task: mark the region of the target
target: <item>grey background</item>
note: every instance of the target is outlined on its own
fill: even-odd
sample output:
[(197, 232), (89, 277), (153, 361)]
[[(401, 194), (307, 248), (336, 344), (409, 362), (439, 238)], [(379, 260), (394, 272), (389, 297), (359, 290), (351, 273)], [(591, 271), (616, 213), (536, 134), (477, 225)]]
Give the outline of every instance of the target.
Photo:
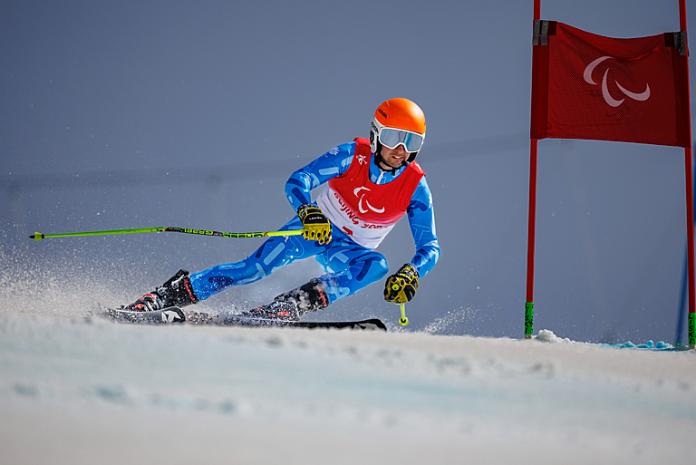
[[(418, 102), (428, 115), (428, 141), (420, 156), (433, 192), (443, 256), (408, 308), (413, 329), (448, 334), (521, 336), (525, 290), (532, 1), (356, 1), (346, 2), (0, 1), (0, 257), (5, 276), (0, 294), (11, 300), (15, 288), (35, 281), (37, 293), (47, 292), (41, 281), (51, 280), (50, 292), (91, 292), (97, 302), (104, 287), (123, 300), (159, 284), (181, 267), (193, 270), (242, 258), (260, 245), (258, 241), (163, 235), (55, 240), (33, 243), (26, 238), (29, 233), (172, 225), (239, 231), (277, 228), (293, 214), (282, 194), (284, 181), (293, 170), (339, 143), (366, 135), (374, 107), (384, 99), (402, 95)], [(540, 143), (536, 290), (537, 326), (574, 339), (600, 341), (672, 339), (676, 322), (685, 242), (683, 155), (680, 149), (620, 143), (546, 140)], [(677, 0), (549, 0), (542, 3), (542, 18), (559, 20), (598, 34), (622, 38), (679, 30)], [(259, 303), (321, 272), (312, 261), (291, 266), (260, 284), (231, 290), (205, 303), (213, 309)], [(399, 309), (381, 300), (381, 283), (339, 303), (319, 319), (377, 315), (394, 321)], [(405, 220), (380, 247), (394, 270), (413, 255), (413, 244)]]

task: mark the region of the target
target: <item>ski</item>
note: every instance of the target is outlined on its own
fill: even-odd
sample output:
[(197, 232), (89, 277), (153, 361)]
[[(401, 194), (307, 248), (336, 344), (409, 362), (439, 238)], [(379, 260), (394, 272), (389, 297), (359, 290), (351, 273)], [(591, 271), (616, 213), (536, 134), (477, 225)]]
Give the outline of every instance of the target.
[(169, 307), (158, 311), (141, 312), (135, 311), (130, 311), (123, 309), (115, 309), (107, 308), (103, 315), (108, 319), (120, 322), (147, 324), (184, 323), (186, 320), (186, 316), (181, 308), (177, 307)]
[(354, 321), (313, 322), (309, 321), (292, 321), (276, 319), (249, 317), (231, 314), (210, 314), (202, 312), (193, 312), (185, 313), (180, 307), (169, 307), (158, 311), (140, 312), (121, 309), (107, 309), (104, 315), (108, 318), (120, 322), (143, 324), (160, 324), (183, 323), (192, 325), (231, 326), (256, 327), (283, 327), (313, 329), (340, 329), (363, 330), (376, 330), (387, 331), (386, 325), (378, 318)]

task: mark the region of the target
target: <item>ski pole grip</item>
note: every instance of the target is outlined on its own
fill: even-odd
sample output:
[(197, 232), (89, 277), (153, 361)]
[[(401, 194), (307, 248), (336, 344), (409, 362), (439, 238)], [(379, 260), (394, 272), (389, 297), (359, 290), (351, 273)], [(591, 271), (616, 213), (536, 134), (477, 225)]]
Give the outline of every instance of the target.
[(44, 234), (39, 232), (35, 232), (34, 234), (29, 236), (31, 240), (32, 239), (33, 239), (37, 241), (44, 239)]

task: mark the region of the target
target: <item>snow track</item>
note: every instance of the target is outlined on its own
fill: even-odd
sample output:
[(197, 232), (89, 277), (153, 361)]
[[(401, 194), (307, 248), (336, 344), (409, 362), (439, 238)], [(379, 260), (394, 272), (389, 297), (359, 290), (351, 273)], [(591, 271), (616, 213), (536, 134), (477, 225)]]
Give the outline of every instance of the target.
[(696, 430), (696, 353), (660, 353), (609, 349), (586, 344), (395, 333), (269, 329), (130, 326), (102, 321), (0, 314), (0, 442), (3, 464), (153, 463), (218, 463), (348, 464), (363, 463), (585, 463), (692, 463)]

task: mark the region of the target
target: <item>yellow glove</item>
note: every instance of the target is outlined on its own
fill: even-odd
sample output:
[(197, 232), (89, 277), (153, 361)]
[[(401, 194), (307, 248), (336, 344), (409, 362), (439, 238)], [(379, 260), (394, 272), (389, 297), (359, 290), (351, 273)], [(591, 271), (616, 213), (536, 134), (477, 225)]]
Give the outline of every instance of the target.
[(388, 277), (385, 283), (384, 296), (385, 300), (389, 302), (400, 303), (405, 303), (410, 301), (414, 296), (416, 291), (419, 286), (419, 276), (418, 272), (412, 264), (408, 263), (400, 268), (396, 273)]
[(332, 241), (331, 224), (319, 207), (309, 204), (304, 204), (298, 210), (298, 215), (304, 227), (303, 235), (304, 239), (317, 241), (320, 245), (327, 244)]

